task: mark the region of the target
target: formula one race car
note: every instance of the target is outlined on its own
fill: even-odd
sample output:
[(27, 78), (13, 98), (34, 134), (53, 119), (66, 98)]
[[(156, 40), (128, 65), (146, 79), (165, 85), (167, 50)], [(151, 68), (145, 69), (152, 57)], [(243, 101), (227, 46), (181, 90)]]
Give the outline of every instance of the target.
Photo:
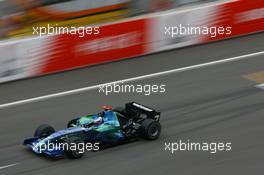
[(161, 130), (161, 126), (159, 122), (160, 118), (160, 112), (155, 111), (155, 110), (135, 102), (130, 102), (125, 105), (125, 108), (119, 107), (113, 109), (109, 106), (104, 106), (104, 111), (97, 114), (79, 117), (68, 122), (67, 128), (59, 131), (55, 132), (54, 128), (46, 124), (40, 125), (36, 130), (33, 138), (25, 139), (23, 144), (38, 154), (43, 154), (52, 157), (57, 157), (65, 155), (71, 158), (79, 158), (83, 156), (85, 150), (96, 151), (101, 149), (136, 140), (139, 138), (143, 138), (147, 140), (154, 140), (159, 137)]

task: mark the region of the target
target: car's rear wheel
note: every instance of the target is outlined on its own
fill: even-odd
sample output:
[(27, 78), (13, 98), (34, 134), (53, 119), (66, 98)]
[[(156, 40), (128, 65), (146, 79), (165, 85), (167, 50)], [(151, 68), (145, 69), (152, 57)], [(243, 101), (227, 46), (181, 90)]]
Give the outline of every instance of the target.
[(40, 125), (36, 130), (35, 129), (34, 137), (38, 137), (40, 138), (47, 137), (55, 132), (55, 130), (52, 126), (45, 124)]
[[(68, 147), (65, 151), (65, 155), (70, 158), (72, 159), (76, 159), (81, 158), (84, 154), (84, 148), (85, 148), (83, 143), (85, 143), (78, 137), (70, 137), (67, 141)], [(84, 147), (81, 147), (82, 146)]]
[(143, 138), (150, 140), (154, 140), (158, 138), (161, 132), (161, 126), (159, 122), (155, 120), (151, 119), (146, 119), (142, 122), (141, 127), (141, 133)]

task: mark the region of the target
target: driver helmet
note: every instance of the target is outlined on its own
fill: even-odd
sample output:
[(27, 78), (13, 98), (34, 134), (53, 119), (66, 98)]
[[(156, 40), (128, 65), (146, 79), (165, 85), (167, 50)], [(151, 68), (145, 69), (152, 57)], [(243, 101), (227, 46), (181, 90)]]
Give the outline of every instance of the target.
[(104, 117), (106, 112), (112, 110), (112, 106), (103, 106), (102, 109), (103, 107), (103, 112), (100, 113), (100, 116), (103, 117)]
[(104, 111), (112, 110), (112, 106), (103, 106)]

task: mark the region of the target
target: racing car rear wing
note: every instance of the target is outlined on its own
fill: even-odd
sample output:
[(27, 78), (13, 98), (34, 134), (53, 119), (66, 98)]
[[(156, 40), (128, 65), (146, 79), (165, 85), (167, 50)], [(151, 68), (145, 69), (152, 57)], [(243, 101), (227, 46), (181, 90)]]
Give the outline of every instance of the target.
[(148, 107), (138, 103), (134, 102), (129, 102), (131, 103), (126, 103), (125, 108), (126, 106), (126, 111), (128, 111), (130, 113), (135, 113), (146, 114), (147, 118), (151, 118), (155, 120), (159, 121), (160, 117), (160, 112)]

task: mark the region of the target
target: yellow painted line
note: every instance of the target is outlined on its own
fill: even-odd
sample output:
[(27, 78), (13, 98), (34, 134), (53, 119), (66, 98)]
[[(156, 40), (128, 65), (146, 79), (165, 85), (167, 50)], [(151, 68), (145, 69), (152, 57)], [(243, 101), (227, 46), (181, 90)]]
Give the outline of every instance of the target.
[(245, 75), (243, 77), (249, 80), (253, 81), (257, 83), (264, 83), (264, 71), (260, 71), (262, 72), (257, 72)]

